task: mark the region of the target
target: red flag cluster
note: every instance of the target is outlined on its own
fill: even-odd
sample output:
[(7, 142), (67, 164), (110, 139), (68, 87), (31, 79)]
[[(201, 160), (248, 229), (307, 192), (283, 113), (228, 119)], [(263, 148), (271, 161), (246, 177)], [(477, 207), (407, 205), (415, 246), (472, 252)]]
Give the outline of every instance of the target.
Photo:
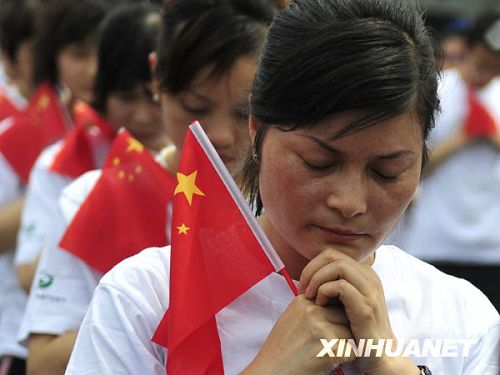
[(120, 131), (114, 140), (99, 179), (73, 219), (60, 242), (59, 246), (80, 258), (96, 270), (106, 272), (119, 262), (135, 254), (146, 247), (167, 245), (166, 230), (166, 207), (173, 193), (175, 182), (173, 176), (159, 165), (145, 148), (126, 131)]
[(14, 115), (19, 111), (16, 107), (9, 99), (5, 93), (0, 88), (0, 120), (2, 120), (6, 118)]

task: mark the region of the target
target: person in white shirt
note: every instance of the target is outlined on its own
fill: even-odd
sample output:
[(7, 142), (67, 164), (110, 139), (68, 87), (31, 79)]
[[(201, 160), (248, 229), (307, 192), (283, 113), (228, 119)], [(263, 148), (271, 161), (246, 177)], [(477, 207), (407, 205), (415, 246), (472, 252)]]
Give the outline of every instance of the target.
[[(440, 79), (439, 94), (441, 102), (441, 111), (430, 137), (430, 162), (416, 198), (404, 221), (394, 234), (394, 243), (400, 245), (413, 255), (431, 263), (444, 272), (469, 280), (486, 294), (498, 310), (500, 306), (500, 290), (497, 285), (500, 272), (500, 232), (497, 227), (500, 220), (500, 88), (500, 10), (486, 13), (477, 19), (469, 33), (469, 48), (459, 70), (445, 70)], [(493, 134), (476, 136), (467, 135), (466, 124), (471, 121), (469, 98), (471, 93), (493, 120)], [(481, 117), (476, 117), (474, 121), (481, 121)]]
[[(293, 279), (298, 280), (300, 295), (294, 299), (281, 276), (273, 273), (216, 315), (225, 374), (328, 374), (341, 366), (345, 374), (391, 375), (429, 373), (496, 375), (499, 369), (497, 348), (499, 316), (485, 296), (468, 282), (446, 275), (396, 248), (381, 245), (409, 204), (415, 192), (425, 160), (426, 143), (438, 107), (437, 90), (437, 69), (430, 40), (415, 2), (379, 0), (295, 0), (276, 16), (266, 36), (250, 98), (251, 110), (249, 128), (253, 146), (243, 170), (242, 185), (259, 218), (259, 222)], [(117, 266), (101, 280), (83, 322), (66, 374), (144, 373), (164, 374), (169, 352), (150, 341), (169, 304), (170, 247), (145, 251)], [(414, 354), (410, 356), (370, 355), (366, 357), (325, 356), (318, 358), (324, 338), (332, 339), (392, 339), (395, 345), (408, 340), (466, 339), (472, 341), (467, 356), (450, 357)]]

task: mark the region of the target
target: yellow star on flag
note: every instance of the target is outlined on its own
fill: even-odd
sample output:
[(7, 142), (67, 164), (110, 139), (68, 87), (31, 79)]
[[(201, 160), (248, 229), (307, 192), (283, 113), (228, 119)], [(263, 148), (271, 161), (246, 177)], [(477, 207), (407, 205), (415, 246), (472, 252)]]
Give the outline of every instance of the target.
[(37, 103), (37, 108), (38, 110), (42, 110), (48, 107), (50, 100), (48, 96), (47, 95), (43, 95), (39, 100)]
[(178, 234), (183, 234), (187, 235), (187, 233), (190, 228), (188, 227), (183, 223), (182, 222), (181, 226), (177, 226)]
[(136, 140), (132, 138), (130, 138), (126, 141), (128, 141), (128, 145), (126, 151), (128, 153), (134, 151), (141, 153), (143, 151), (144, 147), (141, 143)]
[(174, 194), (175, 195), (183, 192), (190, 206), (192, 202), (193, 196), (194, 195), (206, 196), (196, 185), (195, 182), (197, 174), (197, 170), (187, 176), (182, 173), (178, 172), (177, 175), (178, 184), (175, 189)]

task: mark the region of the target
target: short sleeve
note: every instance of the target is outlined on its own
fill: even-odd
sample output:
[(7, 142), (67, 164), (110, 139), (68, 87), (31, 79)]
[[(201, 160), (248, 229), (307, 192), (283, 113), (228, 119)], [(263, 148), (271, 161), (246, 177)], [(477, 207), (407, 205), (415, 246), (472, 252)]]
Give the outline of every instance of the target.
[(58, 149), (59, 144), (46, 148), (37, 161), (31, 173), (26, 195), (26, 200), (21, 219), (21, 225), (18, 237), (15, 263), (18, 265), (34, 261), (41, 251), (47, 240), (48, 235), (52, 229), (52, 217), (56, 215), (57, 203), (62, 190), (72, 179), (50, 172), (51, 161)]
[(463, 373), (469, 375), (496, 375), (500, 374), (500, 320), (496, 325), (491, 328), (483, 335), (479, 339), (472, 349), (467, 359)]
[(88, 179), (78, 179), (63, 190), (60, 199), (61, 209), (55, 211), (51, 218), (51, 230), (45, 243), (35, 276), (18, 339), (23, 345), (31, 333), (39, 333), (60, 335), (69, 330), (78, 330), (92, 297), (93, 292), (103, 274), (94, 270), (78, 258), (58, 246), (61, 237), (73, 217), (91, 189), (96, 179), (92, 178), (90, 182)]
[(165, 370), (163, 349), (150, 340), (156, 328), (152, 320), (148, 318), (148, 311), (135, 303), (126, 295), (111, 285), (101, 284), (96, 290), (90, 307), (81, 326), (74, 349), (65, 374), (132, 374), (165, 375)]

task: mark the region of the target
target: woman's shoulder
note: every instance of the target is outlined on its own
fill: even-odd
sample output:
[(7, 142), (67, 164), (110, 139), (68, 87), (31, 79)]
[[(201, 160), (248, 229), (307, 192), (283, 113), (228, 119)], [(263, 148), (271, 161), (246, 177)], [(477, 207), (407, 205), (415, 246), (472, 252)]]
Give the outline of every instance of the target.
[(46, 147), (40, 154), (37, 159), (33, 168), (40, 170), (49, 170), (52, 165), (55, 158), (57, 154), (62, 147), (63, 143), (61, 139), (55, 143)]
[(63, 215), (68, 223), (71, 220), (90, 193), (101, 175), (101, 170), (93, 170), (85, 173), (73, 181), (67, 186), (63, 190), (59, 198), (59, 205)]
[(444, 273), (433, 266), (413, 256), (394, 246), (383, 246), (378, 249), (374, 268), (381, 279), (387, 299), (403, 301), (408, 316), (426, 316), (430, 319), (445, 321), (456, 328), (462, 330), (461, 334), (465, 334), (470, 337), (478, 336), (482, 334), (499, 321), (499, 315), (495, 308), (485, 295), (476, 287), (468, 281)]
[(145, 249), (131, 257), (126, 259), (115, 266), (109, 272), (104, 275), (100, 282), (100, 287), (110, 288), (127, 297), (128, 299), (137, 304), (159, 302), (159, 308), (164, 309), (168, 304), (169, 279), (170, 263), (170, 246)]

